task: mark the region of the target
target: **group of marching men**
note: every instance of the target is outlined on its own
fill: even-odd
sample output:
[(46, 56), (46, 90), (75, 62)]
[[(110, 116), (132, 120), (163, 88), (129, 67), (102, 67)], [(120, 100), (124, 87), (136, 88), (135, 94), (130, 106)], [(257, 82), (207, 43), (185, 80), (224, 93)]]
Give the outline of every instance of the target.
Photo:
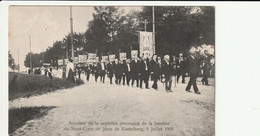
[[(203, 76), (202, 83), (205, 85), (209, 85), (208, 82), (209, 72), (211, 68), (210, 55), (209, 56), (205, 50), (205, 57), (200, 57), (198, 53), (190, 53), (185, 59), (181, 53), (178, 58), (174, 56), (171, 59), (169, 55), (164, 55), (163, 58), (154, 54), (151, 59), (146, 58), (142, 57), (141, 58), (127, 59), (123, 61), (116, 59), (113, 61), (105, 62), (101, 61), (94, 64), (89, 64), (85, 67), (76, 67), (75, 73), (77, 73), (80, 79), (81, 70), (85, 72), (87, 81), (89, 82), (90, 74), (94, 74), (96, 83), (99, 77), (101, 82), (105, 82), (106, 74), (109, 79), (111, 84), (113, 84), (113, 76), (115, 79), (115, 83), (119, 85), (121, 84), (129, 86), (134, 86), (134, 83), (138, 87), (143, 88), (143, 83), (146, 89), (149, 89), (149, 82), (150, 76), (153, 83), (152, 88), (158, 91), (158, 87), (157, 82), (160, 81), (165, 83), (165, 88), (166, 92), (172, 92), (171, 85), (172, 87), (172, 79), (175, 75), (177, 78), (177, 84), (181, 76), (182, 78), (182, 83), (185, 83), (185, 77), (188, 72), (190, 80), (186, 88), (186, 92), (189, 92), (192, 85), (194, 90), (195, 94), (200, 94), (196, 83), (196, 79), (202, 70)], [(72, 75), (68, 75), (69, 78)]]

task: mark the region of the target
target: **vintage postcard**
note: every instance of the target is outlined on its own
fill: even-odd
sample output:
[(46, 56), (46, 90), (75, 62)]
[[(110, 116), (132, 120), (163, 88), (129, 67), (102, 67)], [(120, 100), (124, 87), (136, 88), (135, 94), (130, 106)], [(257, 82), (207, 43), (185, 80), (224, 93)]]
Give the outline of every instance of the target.
[(10, 5), (8, 19), (9, 44), (8, 49), (9, 96), (8, 131), (10, 136), (62, 136), (66, 135), (71, 136), (134, 136), (210, 136), (215, 135), (215, 6), (209, 6), (130, 6), (126, 5), (118, 6), (100, 6), (40, 5), (29, 5)]

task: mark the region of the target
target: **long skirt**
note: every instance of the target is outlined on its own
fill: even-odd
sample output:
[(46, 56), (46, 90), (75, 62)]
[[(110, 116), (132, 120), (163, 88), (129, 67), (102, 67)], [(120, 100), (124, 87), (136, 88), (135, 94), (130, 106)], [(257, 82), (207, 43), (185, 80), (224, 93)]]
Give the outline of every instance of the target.
[(74, 73), (73, 73), (72, 69), (70, 69), (68, 74), (68, 78), (67, 79), (73, 83), (75, 83)]

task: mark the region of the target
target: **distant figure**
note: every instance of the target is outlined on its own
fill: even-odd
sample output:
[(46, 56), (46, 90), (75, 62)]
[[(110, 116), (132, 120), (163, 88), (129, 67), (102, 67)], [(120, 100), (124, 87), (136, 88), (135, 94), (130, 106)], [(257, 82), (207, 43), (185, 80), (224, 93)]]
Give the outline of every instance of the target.
[(89, 81), (90, 73), (91, 72), (90, 65), (88, 64), (85, 70), (85, 73), (87, 81)]
[(47, 76), (48, 71), (46, 67), (44, 71), (45, 71), (45, 74), (43, 75)]
[(9, 89), (12, 90), (16, 89), (17, 87), (17, 77), (19, 76), (15, 75), (14, 76), (10, 82), (9, 85)]
[(202, 66), (203, 76), (202, 80), (201, 80), (203, 85), (209, 85), (208, 82), (208, 78), (210, 74), (211, 66), (211, 61), (210, 63), (211, 58), (207, 50), (204, 51), (205, 56), (203, 57), (203, 61)]
[(78, 68), (78, 78), (81, 79), (81, 68)]
[(67, 68), (69, 72), (68, 73), (67, 79), (73, 83), (75, 83), (74, 72), (74, 67), (73, 60), (71, 59), (69, 59), (69, 63), (67, 64)]
[(52, 80), (53, 75), (52, 70), (52, 68), (50, 68), (48, 72), (48, 75), (51, 80)]

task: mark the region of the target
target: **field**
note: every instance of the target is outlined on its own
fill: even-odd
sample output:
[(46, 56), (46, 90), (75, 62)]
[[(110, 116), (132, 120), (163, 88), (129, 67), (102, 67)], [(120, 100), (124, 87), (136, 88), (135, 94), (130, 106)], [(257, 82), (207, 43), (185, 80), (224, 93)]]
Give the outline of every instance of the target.
[[(20, 98), (28, 98), (28, 97), (41, 95), (56, 91), (61, 89), (70, 88), (85, 83), (81, 80), (77, 80), (77, 83), (72, 83), (66, 80), (60, 79), (61, 78), (56, 78), (54, 77), (51, 81), (49, 77), (41, 75), (32, 75), (22, 74), (11, 72), (9, 72), (9, 101), (11, 101)], [(40, 107), (25, 107), (13, 108), (9, 108), (9, 133), (10, 133), (23, 126), (26, 122), (30, 120), (39, 118), (45, 115), (46, 115), (49, 110), (54, 108), (54, 106), (42, 106)], [(15, 75), (17, 75), (17, 79), (15, 80), (13, 79)]]
[[(34, 75), (22, 74), (11, 72), (9, 72), (9, 100), (13, 100), (19, 98), (24, 98), (37, 95), (40, 95), (51, 92), (61, 89), (70, 88), (78, 85), (83, 83), (83, 81), (78, 82), (75, 84), (63, 79), (53, 77), (53, 78), (51, 81), (49, 77), (41, 75)], [(10, 87), (10, 82), (14, 77), (16, 75), (18, 76), (16, 81), (12, 83), (11, 82), (12, 85)]]

